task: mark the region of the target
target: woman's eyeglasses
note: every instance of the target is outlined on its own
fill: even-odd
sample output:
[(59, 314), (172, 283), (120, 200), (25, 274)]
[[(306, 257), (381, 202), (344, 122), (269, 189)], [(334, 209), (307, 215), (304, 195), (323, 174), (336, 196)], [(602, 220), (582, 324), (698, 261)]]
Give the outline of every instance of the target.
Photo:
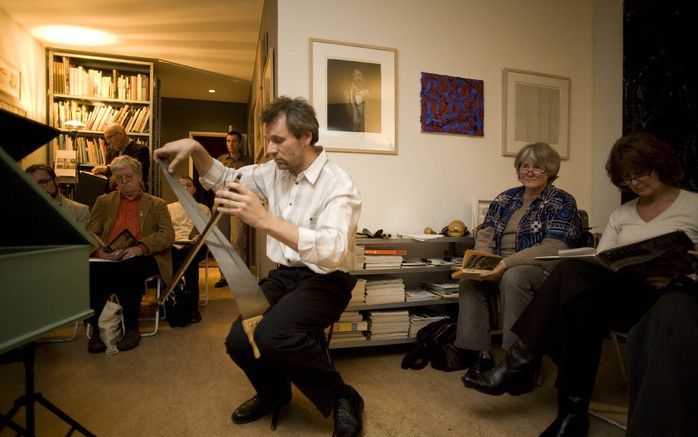
[(623, 179), (619, 184), (619, 186), (624, 187), (626, 187), (630, 185), (633, 181), (637, 183), (643, 182), (649, 180), (651, 176), (651, 171), (646, 173), (632, 176), (626, 179)]
[(526, 167), (523, 166), (519, 167), (518, 172), (522, 176), (530, 173), (534, 175), (535, 176), (539, 176), (545, 173), (545, 170), (537, 167)]

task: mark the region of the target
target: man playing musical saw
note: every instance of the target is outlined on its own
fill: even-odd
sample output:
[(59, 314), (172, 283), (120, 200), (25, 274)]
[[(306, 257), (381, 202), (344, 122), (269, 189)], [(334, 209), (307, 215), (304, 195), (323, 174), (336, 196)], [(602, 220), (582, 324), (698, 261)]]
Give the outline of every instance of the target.
[[(323, 329), (337, 320), (349, 302), (356, 279), (348, 274), (351, 261), (347, 256), (359, 217), (361, 201), (356, 184), (345, 171), (329, 161), (325, 151), (317, 146), (319, 125), (313, 108), (304, 100), (281, 97), (265, 108), (262, 115), (268, 162), (235, 169), (226, 168), (208, 154), (201, 144), (189, 138), (169, 143), (154, 152), (156, 156), (170, 160), (170, 171), (191, 154), (204, 187), (216, 190), (215, 206), (222, 212), (239, 217), (243, 222), (267, 234), (267, 256), (279, 266), (259, 282), (270, 306), (253, 334), (261, 355), (259, 359), (254, 358), (253, 349), (243, 330), (241, 317), (234, 322), (225, 343), (228, 354), (245, 373), (256, 391), (254, 396), (240, 405), (232, 414), (232, 421), (237, 424), (251, 422), (271, 413), (274, 428), (281, 407), (291, 401), (291, 382), (307, 396), (325, 417), (334, 412), (334, 436), (356, 436), (362, 429), (363, 400), (356, 390), (344, 382), (326, 353)], [(239, 183), (232, 182), (238, 174), (243, 175)], [(267, 200), (268, 210), (264, 208), (260, 199)]]

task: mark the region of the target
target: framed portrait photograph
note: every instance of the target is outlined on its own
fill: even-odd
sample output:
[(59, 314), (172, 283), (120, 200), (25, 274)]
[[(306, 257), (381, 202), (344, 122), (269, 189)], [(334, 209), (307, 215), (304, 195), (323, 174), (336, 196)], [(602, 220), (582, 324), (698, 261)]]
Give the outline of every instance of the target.
[(310, 100), (316, 111), (320, 125), (319, 142), (327, 151), (390, 154), (397, 154), (396, 125), (396, 71), (397, 53), (396, 49), (317, 39), (310, 39)]
[(570, 90), (570, 78), (539, 73), (529, 72), (511, 69), (505, 69), (503, 73), (503, 135), (502, 156), (515, 156), (520, 149), (527, 144), (537, 142), (545, 142), (555, 149), (560, 155), (561, 159), (569, 159)]

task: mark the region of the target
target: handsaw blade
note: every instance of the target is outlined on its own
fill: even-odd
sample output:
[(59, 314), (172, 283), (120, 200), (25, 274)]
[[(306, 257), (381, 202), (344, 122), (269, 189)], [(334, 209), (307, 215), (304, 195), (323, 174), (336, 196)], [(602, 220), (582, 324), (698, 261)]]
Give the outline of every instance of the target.
[[(206, 237), (206, 243), (211, 253), (218, 263), (220, 271), (230, 285), (231, 292), (238, 306), (241, 316), (245, 319), (264, 314), (269, 307), (268, 301), (246, 265), (227, 239), (217, 227)], [(168, 171), (169, 161), (158, 158), (157, 160), (167, 181), (170, 185), (175, 195), (191, 218), (194, 225), (201, 234), (210, 220), (197, 205), (194, 199), (178, 180), (178, 176)]]

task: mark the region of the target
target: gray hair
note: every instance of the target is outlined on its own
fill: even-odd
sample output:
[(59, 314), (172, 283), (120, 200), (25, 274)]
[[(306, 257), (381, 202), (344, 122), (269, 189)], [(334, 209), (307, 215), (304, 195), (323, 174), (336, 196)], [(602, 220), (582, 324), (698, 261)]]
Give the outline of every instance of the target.
[(131, 168), (136, 175), (142, 180), (142, 166), (140, 162), (136, 159), (130, 156), (126, 155), (120, 155), (113, 159), (110, 165), (111, 171), (118, 170), (125, 168)]
[(518, 171), (525, 160), (530, 158), (532, 162), (546, 172), (548, 184), (552, 183), (558, 176), (560, 165), (560, 155), (550, 146), (546, 143), (542, 142), (527, 144), (518, 152), (515, 158), (514, 165), (518, 176)]

